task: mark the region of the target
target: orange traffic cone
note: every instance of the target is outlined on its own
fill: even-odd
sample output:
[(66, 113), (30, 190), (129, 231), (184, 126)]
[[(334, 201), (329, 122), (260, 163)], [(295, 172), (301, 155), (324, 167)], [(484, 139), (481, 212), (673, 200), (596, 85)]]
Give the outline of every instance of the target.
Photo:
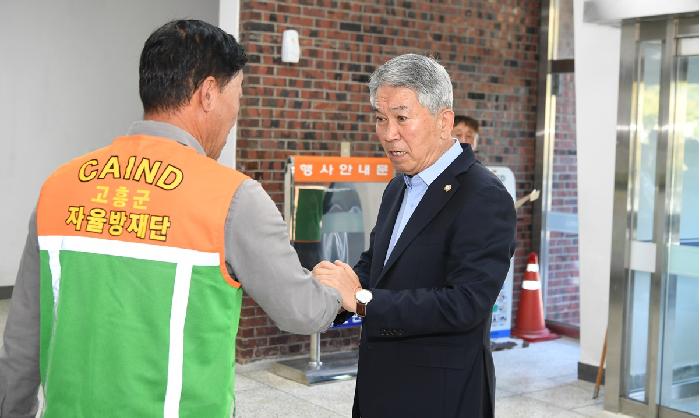
[(516, 326), (513, 331), (513, 335), (530, 342), (546, 341), (558, 338), (557, 334), (552, 333), (545, 327), (543, 311), (543, 305), (541, 293), (541, 285), (539, 277), (539, 268), (537, 254), (533, 252), (528, 256), (528, 263), (522, 284), (522, 288), (519, 301)]

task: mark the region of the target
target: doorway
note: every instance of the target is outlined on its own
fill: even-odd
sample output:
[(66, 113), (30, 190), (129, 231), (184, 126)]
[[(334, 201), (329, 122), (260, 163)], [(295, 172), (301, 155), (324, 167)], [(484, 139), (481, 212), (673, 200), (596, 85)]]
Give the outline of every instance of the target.
[(666, 17), (662, 19), (623, 22), (622, 33), (615, 189), (609, 323), (609, 352), (606, 375), (606, 409), (650, 417), (698, 417), (698, 19), (696, 15)]

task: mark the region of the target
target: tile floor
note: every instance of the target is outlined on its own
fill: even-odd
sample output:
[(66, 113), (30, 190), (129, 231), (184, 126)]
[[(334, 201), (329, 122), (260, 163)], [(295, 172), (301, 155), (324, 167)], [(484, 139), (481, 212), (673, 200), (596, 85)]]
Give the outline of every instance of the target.
[[(601, 388), (601, 396), (596, 400), (592, 399), (593, 384), (577, 380), (577, 363), (579, 356), (579, 349), (577, 340), (564, 338), (554, 341), (533, 344), (523, 348), (521, 344), (511, 349), (494, 352), (497, 378), (496, 418), (572, 418), (576, 417), (621, 418), (627, 416), (603, 411), (602, 402), (605, 388)], [(313, 418), (350, 417), (355, 383), (351, 380), (319, 384), (309, 387), (278, 376), (269, 371), (270, 362), (259, 362), (238, 367), (236, 387), (237, 410), (236, 418), (306, 417)], [(9, 305), (7, 300), (0, 300), (0, 335), (3, 331)]]
[[(627, 415), (615, 414), (603, 410), (602, 404), (604, 392), (602, 387), (598, 400), (592, 399), (593, 384), (577, 380), (578, 341), (564, 338), (556, 341), (533, 344), (524, 349), (520, 344), (514, 348), (493, 353), (497, 372), (496, 418), (512, 418), (625, 417)], [(350, 417), (354, 387), (354, 380), (320, 384), (310, 387), (279, 377), (268, 371), (269, 364), (260, 363), (249, 365), (238, 366), (237, 381), (237, 417)]]

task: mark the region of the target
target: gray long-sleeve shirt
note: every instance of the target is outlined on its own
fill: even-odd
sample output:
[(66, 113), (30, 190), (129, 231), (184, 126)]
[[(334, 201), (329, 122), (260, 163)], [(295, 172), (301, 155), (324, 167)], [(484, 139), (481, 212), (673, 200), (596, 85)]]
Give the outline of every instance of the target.
[[(246, 180), (239, 187), (232, 199), (225, 225), (225, 257), (229, 270), (247, 292), (264, 310), (281, 330), (301, 334), (310, 334), (325, 330), (332, 322), (340, 307), (340, 295), (336, 290), (319, 284), (301, 265), (290, 243), (286, 225), (273, 201), (256, 180)], [(36, 226), (36, 214), (32, 213), (28, 233), (15, 285), (0, 353), (0, 417), (34, 417), (37, 409), (37, 391), (39, 383), (39, 251)], [(196, 139), (186, 132), (170, 124), (152, 121), (138, 121), (131, 126), (128, 135), (141, 134), (169, 138), (192, 148), (204, 155), (204, 150)]]

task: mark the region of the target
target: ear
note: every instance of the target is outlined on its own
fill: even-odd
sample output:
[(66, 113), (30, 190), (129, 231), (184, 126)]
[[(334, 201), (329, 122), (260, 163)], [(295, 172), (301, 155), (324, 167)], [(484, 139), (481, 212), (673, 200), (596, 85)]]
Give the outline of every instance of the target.
[(443, 109), (438, 116), (438, 126), (440, 131), (441, 137), (451, 138), (451, 134), (454, 124), (454, 111), (450, 109)]
[(201, 104), (202, 108), (205, 112), (211, 112), (215, 107), (217, 98), (220, 93), (217, 82), (215, 78), (211, 76), (209, 76), (202, 82), (199, 88), (195, 93), (198, 97)]

